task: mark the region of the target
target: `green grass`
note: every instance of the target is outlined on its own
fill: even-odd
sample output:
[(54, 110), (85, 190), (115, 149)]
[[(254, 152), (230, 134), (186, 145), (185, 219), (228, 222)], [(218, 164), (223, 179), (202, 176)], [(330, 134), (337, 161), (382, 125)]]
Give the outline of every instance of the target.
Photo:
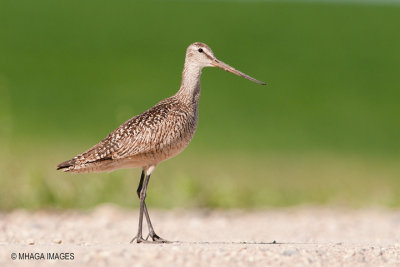
[[(307, 203), (316, 204), (344, 205), (354, 207), (377, 205), (394, 207), (400, 204), (400, 190), (398, 177), (400, 172), (399, 158), (362, 157), (353, 155), (320, 153), (254, 153), (232, 152), (228, 153), (189, 148), (185, 152), (176, 158), (159, 165), (151, 178), (148, 196), (148, 204), (162, 208), (185, 207), (212, 207), (235, 208), (287, 206)], [(78, 152), (81, 146), (42, 148), (38, 154), (36, 145), (31, 147), (28, 145), (18, 148), (13, 154), (18, 156), (2, 158), (2, 172), (7, 174), (7, 179), (0, 179), (0, 201), (2, 208), (11, 209), (16, 207), (37, 208), (49, 207), (62, 208), (89, 208), (103, 202), (111, 202), (130, 207), (137, 207), (138, 203), (136, 190), (141, 170), (121, 170), (110, 173), (76, 175), (56, 172), (55, 165), (64, 154)], [(24, 155), (22, 162), (19, 155)]]
[(399, 193), (400, 109), (399, 71), (400, 67), (400, 8), (392, 6), (344, 5), (309, 3), (236, 2), (116, 1), (20, 1), (2, 0), (0, 4), (0, 143), (0, 209), (17, 208), (63, 207), (88, 208), (106, 200), (128, 206), (136, 204), (135, 191), (140, 170), (124, 170), (109, 174), (68, 176), (55, 171), (54, 166), (93, 145), (121, 123), (176, 92), (179, 86), (185, 48), (192, 42), (201, 41), (210, 45), (217, 57), (244, 72), (269, 84), (263, 87), (217, 69), (205, 69), (203, 73), (199, 128), (189, 150), (175, 159), (160, 165), (151, 181), (149, 202), (160, 207), (190, 206), (225, 207), (279, 206), (306, 203), (335, 203), (358, 206), (375, 204), (394, 206), (400, 205)]

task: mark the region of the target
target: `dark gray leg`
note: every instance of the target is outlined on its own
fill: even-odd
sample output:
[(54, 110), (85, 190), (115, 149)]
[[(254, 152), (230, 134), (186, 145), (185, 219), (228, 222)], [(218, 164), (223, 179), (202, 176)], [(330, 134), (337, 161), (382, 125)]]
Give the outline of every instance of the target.
[[(137, 189), (137, 193), (140, 200), (140, 204), (139, 225), (138, 234), (132, 239), (131, 243), (135, 240), (137, 240), (137, 243), (143, 242), (147, 242), (148, 237), (151, 237), (153, 241), (160, 243), (165, 243), (170, 241), (168, 241), (163, 239), (156, 234), (153, 227), (150, 219), (145, 201), (147, 188), (150, 177), (150, 175), (146, 176), (146, 178), (145, 179), (145, 174), (143, 170), (142, 172), (138, 188)], [(143, 212), (144, 212), (148, 226), (149, 229), (149, 233), (146, 239), (143, 239), (142, 234), (142, 233)]]
[(142, 242), (146, 242), (142, 235), (142, 230), (143, 216), (145, 201), (147, 186), (149, 181), (150, 175), (145, 176), (144, 185), (142, 179), (139, 185), (142, 184), (142, 188), (141, 188), (139, 197), (140, 199), (140, 206), (139, 219), (138, 232), (136, 236), (131, 240), (131, 243), (136, 240), (138, 244), (139, 243)]

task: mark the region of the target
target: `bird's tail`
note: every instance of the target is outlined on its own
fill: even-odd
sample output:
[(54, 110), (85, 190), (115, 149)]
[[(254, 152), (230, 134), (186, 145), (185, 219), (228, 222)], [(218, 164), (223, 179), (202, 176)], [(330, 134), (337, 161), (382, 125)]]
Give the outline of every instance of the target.
[(112, 157), (108, 152), (107, 154), (103, 142), (100, 143), (87, 150), (87, 151), (80, 154), (71, 159), (61, 163), (57, 165), (57, 170), (61, 170), (65, 172), (83, 173), (87, 172), (91, 172), (102, 171), (103, 168), (107, 168), (112, 162)]
[(65, 172), (68, 172), (73, 170), (76, 162), (75, 162), (76, 160), (74, 159), (72, 159), (61, 163), (57, 165), (57, 170), (61, 170)]
[(112, 164), (112, 160), (111, 156), (109, 156), (97, 159), (93, 158), (91, 151), (88, 151), (77, 156), (71, 159), (61, 163), (57, 165), (57, 170), (61, 170), (65, 172), (81, 173), (96, 172), (107, 170)]

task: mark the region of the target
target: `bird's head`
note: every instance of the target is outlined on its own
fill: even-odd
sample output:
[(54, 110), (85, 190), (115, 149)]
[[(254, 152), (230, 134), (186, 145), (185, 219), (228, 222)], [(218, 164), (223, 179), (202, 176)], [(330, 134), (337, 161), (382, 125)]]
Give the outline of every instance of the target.
[(188, 46), (186, 53), (186, 61), (190, 64), (196, 65), (201, 68), (206, 67), (218, 67), (226, 71), (228, 71), (237, 75), (245, 78), (252, 81), (260, 84), (265, 85), (265, 83), (257, 80), (237, 70), (225, 63), (217, 59), (214, 54), (210, 47), (203, 43), (199, 42), (196, 42)]

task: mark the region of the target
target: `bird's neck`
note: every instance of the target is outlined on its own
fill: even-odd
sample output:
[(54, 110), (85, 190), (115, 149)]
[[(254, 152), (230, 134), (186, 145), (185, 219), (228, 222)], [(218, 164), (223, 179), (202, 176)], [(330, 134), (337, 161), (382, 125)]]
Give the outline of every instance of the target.
[(196, 64), (192, 64), (186, 61), (184, 67), (182, 74), (182, 82), (179, 90), (176, 95), (178, 97), (189, 104), (198, 104), (201, 90), (200, 85), (200, 79), (202, 70), (202, 66)]

